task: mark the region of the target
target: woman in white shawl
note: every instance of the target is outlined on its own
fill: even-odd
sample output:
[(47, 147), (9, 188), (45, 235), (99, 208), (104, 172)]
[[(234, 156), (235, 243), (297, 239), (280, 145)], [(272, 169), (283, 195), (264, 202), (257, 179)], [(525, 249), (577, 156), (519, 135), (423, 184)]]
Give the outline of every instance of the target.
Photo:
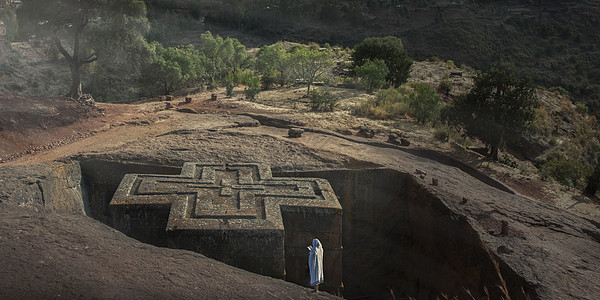
[(310, 286), (314, 286), (315, 292), (318, 292), (318, 287), (320, 283), (322, 283), (324, 278), (323, 273), (323, 248), (319, 240), (315, 238), (312, 241), (312, 246), (308, 246), (309, 252), (309, 256), (308, 261), (310, 276)]

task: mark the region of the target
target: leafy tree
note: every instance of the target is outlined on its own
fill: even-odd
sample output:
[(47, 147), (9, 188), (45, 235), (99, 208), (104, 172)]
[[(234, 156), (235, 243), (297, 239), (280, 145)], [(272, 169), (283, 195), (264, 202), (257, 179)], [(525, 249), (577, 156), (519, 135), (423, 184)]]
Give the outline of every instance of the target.
[(330, 51), (320, 51), (317, 49), (309, 49), (302, 47), (295, 47), (287, 56), (285, 63), (290, 69), (289, 71), (294, 79), (303, 81), (307, 83), (307, 96), (309, 96), (311, 85), (315, 82), (326, 78), (334, 65), (333, 56)]
[(416, 117), (418, 121), (424, 124), (426, 122), (435, 120), (440, 111), (443, 100), (436, 92), (435, 90), (425, 83), (415, 83), (410, 86), (415, 90), (409, 95), (408, 103), (412, 114)]
[(208, 31), (200, 36), (200, 44), (198, 49), (206, 62), (206, 79), (211, 86), (215, 86), (222, 82), (226, 75), (235, 72), (235, 70), (241, 68), (247, 61), (247, 53), (245, 48), (237, 39), (231, 38), (224, 39), (218, 35), (214, 36)]
[[(83, 66), (94, 62), (104, 55), (110, 56), (110, 50), (116, 48), (127, 47), (132, 38), (137, 39), (148, 29), (145, 3), (141, 0), (124, 0), (120, 1), (102, 0), (29, 0), (24, 2), (21, 8), (17, 11), (20, 22), (20, 27), (27, 28), (26, 32), (32, 33), (34, 27), (37, 35), (40, 30), (46, 35), (50, 37), (58, 50), (64, 57), (70, 67), (71, 75), (71, 83), (70, 90), (67, 96), (78, 99), (82, 94), (81, 75)], [(104, 40), (100, 43), (94, 42), (93, 36), (103, 32)], [(65, 47), (67, 40), (70, 45)], [(105, 45), (101, 49), (100, 45)]]
[(244, 80), (247, 85), (247, 87), (244, 92), (248, 100), (253, 101), (259, 93), (260, 91), (260, 77), (256, 75), (252, 72), (248, 72), (245, 76)]
[(361, 66), (368, 60), (380, 59), (384, 61), (389, 71), (389, 72), (386, 78), (393, 86), (397, 87), (406, 82), (408, 78), (412, 64), (412, 60), (408, 56), (404, 49), (402, 42), (399, 38), (392, 36), (388, 36), (386, 37), (375, 37), (364, 39), (360, 44), (355, 47), (353, 51), (354, 67)]
[(534, 120), (535, 110), (538, 104), (534, 89), (529, 79), (517, 77), (515, 68), (505, 65), (497, 65), (488, 71), (475, 78), (475, 86), (465, 97), (456, 99), (454, 103), (444, 113), (445, 118), (450, 124), (463, 125), (469, 134), (479, 138), (488, 145), (488, 157), (498, 160), (498, 149), (509, 139), (517, 136)]
[(261, 81), (264, 89), (269, 89), (273, 84), (277, 83), (283, 85), (288, 82), (285, 70), (286, 69), (285, 60), (287, 54), (282, 43), (279, 42), (273, 45), (261, 47), (257, 54), (255, 67), (261, 75)]
[(166, 94), (170, 93), (176, 89), (186, 86), (204, 77), (205, 73), (205, 61), (198, 51), (191, 45), (184, 47), (169, 47), (165, 48), (158, 42), (151, 43), (156, 55), (152, 62), (143, 69), (140, 79), (140, 83), (147, 93), (152, 94), (159, 92)]
[(384, 61), (380, 59), (371, 60), (367, 59), (362, 65), (354, 68), (354, 71), (357, 76), (363, 80), (363, 84), (368, 91), (372, 91), (384, 87), (386, 83), (386, 76), (388, 75), (389, 71)]

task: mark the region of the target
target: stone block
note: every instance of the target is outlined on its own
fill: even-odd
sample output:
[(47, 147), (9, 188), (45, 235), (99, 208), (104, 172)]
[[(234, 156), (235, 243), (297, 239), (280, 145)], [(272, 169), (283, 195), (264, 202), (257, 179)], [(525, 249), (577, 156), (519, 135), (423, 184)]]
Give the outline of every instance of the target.
[(253, 163), (239, 164), (185, 163), (180, 175), (125, 174), (110, 204), (112, 222), (116, 228), (137, 239), (154, 244), (195, 251), (224, 262), (253, 272), (278, 278), (285, 278), (289, 281), (304, 285), (308, 285), (307, 268), (308, 251), (306, 247), (315, 238), (319, 238), (324, 246), (325, 257), (324, 261), (325, 281), (323, 289), (337, 292), (342, 285), (342, 209), (330, 185), (326, 180), (318, 178), (303, 178), (273, 177), (268, 165)]

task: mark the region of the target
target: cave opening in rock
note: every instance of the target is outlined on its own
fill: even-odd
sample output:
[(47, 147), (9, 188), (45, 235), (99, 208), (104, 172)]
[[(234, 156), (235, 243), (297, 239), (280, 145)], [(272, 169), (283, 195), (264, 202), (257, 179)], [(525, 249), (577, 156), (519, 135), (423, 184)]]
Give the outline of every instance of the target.
[[(392, 169), (348, 169), (315, 171), (283, 172), (273, 171), (273, 175), (279, 177), (314, 177), (327, 179), (338, 197), (343, 210), (343, 297), (350, 298), (390, 299), (409, 296), (419, 299), (434, 299), (442, 293), (464, 297), (471, 293), (475, 298), (486, 297), (486, 289), (493, 299), (504, 295), (499, 286), (506, 288), (512, 296), (519, 298), (521, 287), (526, 286), (525, 281), (506, 266), (498, 262), (486, 248), (478, 234), (464, 217), (455, 214), (437, 197), (425, 187), (421, 186), (411, 175)], [(101, 159), (80, 160), (90, 216), (113, 227), (109, 211), (109, 204), (124, 174), (138, 173), (175, 175), (180, 173), (180, 167), (134, 163)], [(158, 246), (168, 247), (165, 233), (156, 231), (148, 234), (143, 241)]]

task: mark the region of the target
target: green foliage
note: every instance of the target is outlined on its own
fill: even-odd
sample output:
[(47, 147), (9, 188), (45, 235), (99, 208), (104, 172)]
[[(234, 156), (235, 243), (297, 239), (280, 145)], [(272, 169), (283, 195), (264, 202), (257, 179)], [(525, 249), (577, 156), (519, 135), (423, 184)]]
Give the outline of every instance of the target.
[(371, 91), (382, 88), (386, 85), (386, 78), (389, 72), (389, 70), (386, 65), (384, 61), (380, 59), (371, 60), (367, 59), (362, 65), (354, 68), (354, 71), (357, 76), (362, 79), (362, 83), (365, 88), (369, 91)]
[(411, 113), (418, 121), (424, 124), (426, 122), (434, 122), (438, 120), (442, 102), (442, 98), (437, 94), (435, 90), (425, 83), (415, 83), (410, 85), (413, 89), (413, 92), (409, 96), (408, 102)]
[(400, 39), (392, 36), (388, 36), (381, 38), (375, 37), (366, 39), (354, 48), (353, 54), (354, 62), (354, 66), (360, 66), (364, 64), (367, 59), (372, 60), (379, 59), (383, 60), (388, 68), (389, 72), (387, 79), (393, 86), (397, 87), (406, 82), (408, 78), (412, 64), (412, 60), (408, 56)]
[(307, 95), (310, 95), (310, 89), (312, 84), (317, 81), (328, 79), (330, 76), (331, 70), (334, 65), (333, 54), (329, 51), (320, 51), (317, 49), (309, 49), (302, 47), (295, 47), (286, 55), (285, 64), (288, 68), (287, 70), (294, 80), (306, 83), (307, 85)]
[(563, 184), (570, 187), (574, 187), (581, 188), (584, 182), (584, 177), (586, 174), (586, 170), (582, 163), (578, 161), (566, 159), (551, 159), (541, 165), (540, 169), (540, 174), (543, 178), (547, 178), (551, 177)]
[(308, 97), (311, 99), (311, 109), (314, 111), (333, 111), (338, 101), (340, 99), (329, 91), (325, 90), (314, 90), (312, 94)]
[(154, 95), (158, 93), (168, 94), (176, 89), (187, 86), (201, 79), (205, 76), (205, 63), (204, 58), (200, 54), (193, 46), (189, 45), (185, 47), (169, 47), (165, 48), (160, 44), (154, 41), (151, 45), (156, 54), (155, 58), (143, 70), (140, 79), (140, 83), (144, 90), (145, 94)]
[(290, 82), (287, 75), (285, 61), (287, 54), (282, 43), (279, 42), (273, 45), (261, 47), (257, 54), (255, 66), (258, 72), (262, 75), (261, 80), (263, 89), (269, 89), (274, 84), (278, 84), (283, 85)]
[(408, 91), (403, 88), (397, 88), (389, 87), (391, 88), (379, 90), (375, 98), (366, 101), (358, 105), (355, 113), (361, 116), (370, 117), (376, 119), (392, 119), (401, 117), (405, 115), (409, 112), (408, 95)]
[(491, 147), (492, 158), (497, 159), (498, 148), (510, 139), (516, 137), (534, 120), (535, 112), (538, 102), (532, 85), (528, 79), (518, 77), (514, 68), (504, 65), (498, 65), (475, 79), (475, 86), (466, 97), (456, 99), (453, 104), (444, 111), (444, 117), (451, 125), (463, 125), (468, 134), (479, 138)]
[(444, 80), (441, 80), (439, 85), (438, 90), (439, 91), (443, 93), (449, 92), (452, 88), (452, 83), (451, 81), (447, 79), (442, 79)]
[(260, 92), (260, 77), (251, 72), (245, 74), (244, 82), (246, 83), (247, 87), (244, 92), (246, 96), (247, 100), (254, 101), (256, 97)]
[(222, 39), (219, 35), (214, 36), (208, 31), (200, 35), (200, 43), (199, 50), (205, 63), (206, 75), (206, 80), (210, 86), (215, 86), (219, 85), (227, 74), (231, 73), (238, 69), (242, 68), (247, 61), (247, 53), (245, 48), (237, 39), (231, 38)]

